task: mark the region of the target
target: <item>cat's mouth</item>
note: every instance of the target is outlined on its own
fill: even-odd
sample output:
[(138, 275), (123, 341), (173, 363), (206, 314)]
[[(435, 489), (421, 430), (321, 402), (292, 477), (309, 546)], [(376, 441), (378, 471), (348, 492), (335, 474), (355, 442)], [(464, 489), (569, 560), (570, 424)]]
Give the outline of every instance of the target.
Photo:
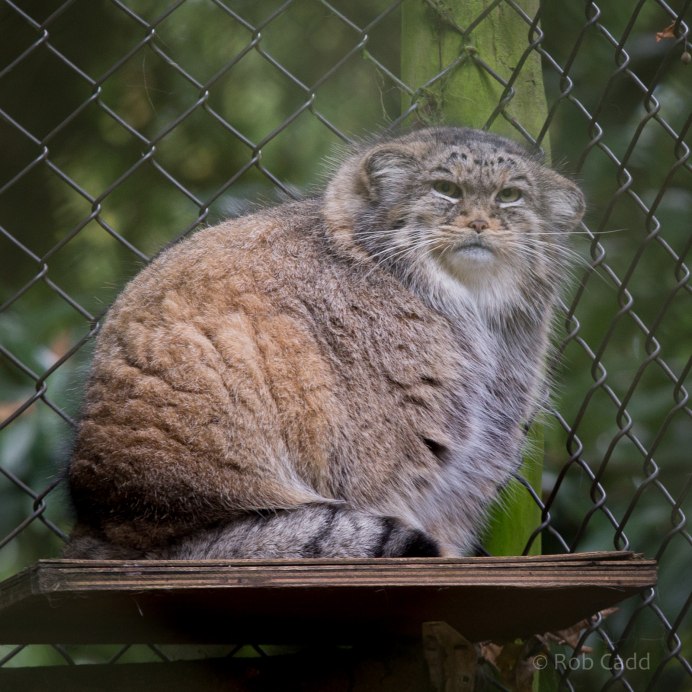
[(455, 254), (471, 259), (482, 260), (490, 260), (494, 255), (493, 249), (483, 242), (477, 241), (472, 241), (456, 246), (454, 249)]

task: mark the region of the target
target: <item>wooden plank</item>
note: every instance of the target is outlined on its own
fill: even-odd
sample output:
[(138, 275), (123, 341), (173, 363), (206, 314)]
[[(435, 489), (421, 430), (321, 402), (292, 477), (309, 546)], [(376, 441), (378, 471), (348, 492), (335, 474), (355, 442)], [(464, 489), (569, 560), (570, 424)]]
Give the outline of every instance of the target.
[(314, 642), (348, 643), (394, 636), (418, 637), (423, 621), (444, 620), (470, 640), (513, 638), (563, 628), (656, 583), (656, 562), (628, 553), (591, 553), (578, 555), (539, 556), (502, 558), (338, 560), (184, 561), (107, 561), (45, 560), (0, 584), (0, 643), (130, 643), (239, 642), (243, 641), (295, 643)]

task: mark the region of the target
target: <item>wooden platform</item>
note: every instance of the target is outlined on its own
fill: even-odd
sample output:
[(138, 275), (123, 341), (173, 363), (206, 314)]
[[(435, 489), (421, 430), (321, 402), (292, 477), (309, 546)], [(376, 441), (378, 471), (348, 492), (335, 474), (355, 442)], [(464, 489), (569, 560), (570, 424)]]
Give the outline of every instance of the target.
[(44, 560), (0, 584), (0, 643), (254, 643), (329, 644), (382, 641), (384, 637), (419, 638), (423, 621), (445, 621), (471, 641), (507, 639), (563, 629), (656, 583), (656, 562), (631, 553), (617, 552), (549, 556), (428, 559), (221, 561), (102, 561)]

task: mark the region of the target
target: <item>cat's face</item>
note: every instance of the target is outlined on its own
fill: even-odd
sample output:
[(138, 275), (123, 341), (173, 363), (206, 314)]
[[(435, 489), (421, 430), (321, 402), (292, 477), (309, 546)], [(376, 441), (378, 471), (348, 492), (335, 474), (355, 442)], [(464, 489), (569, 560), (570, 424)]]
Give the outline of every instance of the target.
[(547, 283), (558, 281), (566, 263), (567, 255), (566, 236), (578, 222), (583, 212), (583, 196), (574, 184), (544, 166), (513, 142), (483, 132), (446, 128), (418, 132), (382, 145), (366, 153), (361, 163), (360, 192), (365, 205), (356, 232), (357, 241), (379, 262), (390, 266), (400, 273), (440, 272), (474, 291), (509, 291), (532, 280)]

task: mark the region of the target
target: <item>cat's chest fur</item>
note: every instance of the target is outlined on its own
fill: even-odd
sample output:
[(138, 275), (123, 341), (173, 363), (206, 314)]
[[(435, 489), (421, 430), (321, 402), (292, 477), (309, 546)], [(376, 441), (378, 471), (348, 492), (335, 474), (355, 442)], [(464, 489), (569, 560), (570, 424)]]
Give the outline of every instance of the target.
[[(485, 498), (494, 494), (517, 464), (521, 439), (520, 424), (526, 417), (537, 374), (514, 343), (492, 330), (470, 306), (465, 315), (445, 316), (427, 306), (403, 286), (386, 276), (361, 280), (335, 302), (344, 308), (343, 327), (332, 332), (334, 349), (327, 355), (340, 375), (339, 392), (348, 393), (349, 405), (342, 410), (348, 435), (336, 436), (334, 469), (344, 469), (335, 494), (346, 493), (350, 500), (404, 516), (415, 526), (428, 505), (432, 514), (438, 514), (441, 507), (453, 508), (452, 514), (466, 510), (470, 516), (478, 510), (468, 508), (470, 486)], [(449, 517), (440, 516), (437, 521), (442, 525)], [(348, 306), (343, 299), (348, 296), (352, 302)]]

